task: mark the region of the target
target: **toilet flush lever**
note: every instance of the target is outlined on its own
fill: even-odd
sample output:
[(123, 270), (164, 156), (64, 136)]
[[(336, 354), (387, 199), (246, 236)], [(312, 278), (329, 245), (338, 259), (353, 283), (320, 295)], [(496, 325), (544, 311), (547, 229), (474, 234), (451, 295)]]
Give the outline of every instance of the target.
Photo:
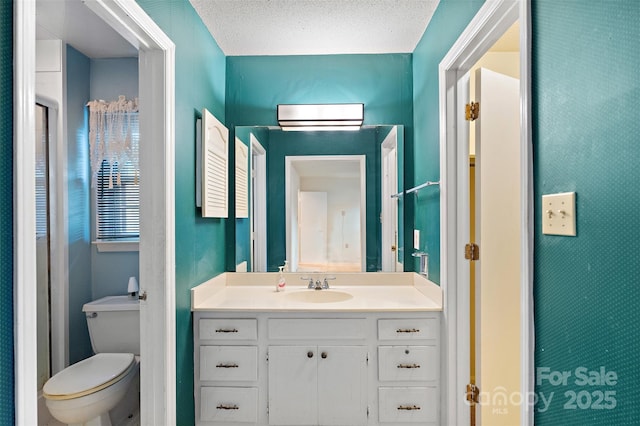
[(140, 294), (139, 293), (138, 299), (144, 301), (148, 300), (147, 299), (147, 293), (148, 292), (144, 291)]

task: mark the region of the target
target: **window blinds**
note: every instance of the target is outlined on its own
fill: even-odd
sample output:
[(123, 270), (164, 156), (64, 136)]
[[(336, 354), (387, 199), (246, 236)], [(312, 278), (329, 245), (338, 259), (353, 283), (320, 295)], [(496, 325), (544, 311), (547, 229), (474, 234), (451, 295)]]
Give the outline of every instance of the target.
[[(113, 240), (139, 238), (139, 181), (137, 161), (128, 161), (121, 165), (116, 161), (111, 162), (103, 160), (97, 174), (96, 191), (96, 237), (100, 240)], [(139, 121), (138, 112), (130, 113), (129, 117), (131, 141), (131, 156), (137, 160), (139, 156)], [(105, 137), (109, 137), (107, 133)]]

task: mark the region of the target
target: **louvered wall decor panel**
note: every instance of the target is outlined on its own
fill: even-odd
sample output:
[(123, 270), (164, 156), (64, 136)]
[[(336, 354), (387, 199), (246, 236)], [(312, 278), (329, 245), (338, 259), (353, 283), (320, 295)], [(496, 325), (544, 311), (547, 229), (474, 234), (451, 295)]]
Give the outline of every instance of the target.
[(202, 217), (228, 218), (228, 143), (229, 133), (227, 128), (206, 109), (203, 109), (202, 116), (202, 190)]
[(240, 139), (236, 138), (235, 141), (235, 160), (236, 192), (236, 218), (249, 218), (249, 173), (248, 148)]

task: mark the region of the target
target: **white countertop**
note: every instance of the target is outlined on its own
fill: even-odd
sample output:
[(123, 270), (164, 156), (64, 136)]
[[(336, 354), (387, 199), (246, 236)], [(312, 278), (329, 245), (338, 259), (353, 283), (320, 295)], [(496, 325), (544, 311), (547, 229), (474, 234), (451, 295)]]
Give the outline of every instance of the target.
[[(425, 311), (442, 311), (442, 293), (440, 287), (417, 274), (411, 273), (364, 273), (314, 274), (314, 278), (322, 280), (325, 275), (335, 276), (336, 280), (330, 281), (330, 290), (318, 290), (308, 289), (300, 280), (301, 274), (287, 273), (287, 286), (285, 292), (276, 292), (275, 287), (278, 277), (278, 273), (224, 273), (192, 289), (192, 311), (266, 311), (325, 312), (404, 311), (408, 312)], [(353, 296), (347, 300), (317, 303), (301, 301), (291, 294), (303, 292), (343, 292)]]

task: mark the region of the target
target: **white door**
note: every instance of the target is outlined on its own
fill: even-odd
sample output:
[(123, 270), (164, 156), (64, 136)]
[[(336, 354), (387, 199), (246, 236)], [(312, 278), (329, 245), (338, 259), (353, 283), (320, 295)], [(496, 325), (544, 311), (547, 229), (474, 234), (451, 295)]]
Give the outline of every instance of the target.
[(317, 369), (317, 348), (313, 346), (269, 346), (268, 377), (269, 425), (289, 425), (300, 426), (317, 424), (318, 404)]
[(382, 262), (382, 270), (386, 272), (395, 272), (397, 263), (398, 215), (397, 198), (392, 198), (393, 195), (398, 193), (397, 174), (397, 146), (395, 134), (389, 134), (393, 139), (388, 145), (386, 139), (382, 146), (382, 215), (381, 219), (382, 223), (382, 240), (381, 244)]
[(250, 147), (251, 151), (251, 213), (252, 217), (251, 224), (251, 266), (253, 272), (266, 272), (267, 268), (267, 241), (266, 208), (266, 151), (255, 136), (251, 134), (250, 139), (251, 143)]
[(355, 426), (367, 424), (367, 348), (362, 346), (320, 346), (318, 350), (318, 424), (329, 426)]
[[(482, 394), (494, 396), (499, 393), (510, 395), (519, 395), (520, 389), (520, 276), (521, 269), (520, 178), (520, 126), (519, 80), (482, 68), (476, 71), (476, 99), (480, 105), (479, 117), (476, 121), (476, 241), (480, 248), (480, 259), (475, 262), (476, 270), (476, 379)], [(480, 403), (479, 425), (511, 425), (520, 423), (520, 407), (507, 401), (503, 403), (499, 398), (487, 398), (486, 404)]]
[(328, 260), (327, 253), (327, 192), (322, 192), (299, 191), (298, 219), (299, 231), (299, 264), (325, 265)]

